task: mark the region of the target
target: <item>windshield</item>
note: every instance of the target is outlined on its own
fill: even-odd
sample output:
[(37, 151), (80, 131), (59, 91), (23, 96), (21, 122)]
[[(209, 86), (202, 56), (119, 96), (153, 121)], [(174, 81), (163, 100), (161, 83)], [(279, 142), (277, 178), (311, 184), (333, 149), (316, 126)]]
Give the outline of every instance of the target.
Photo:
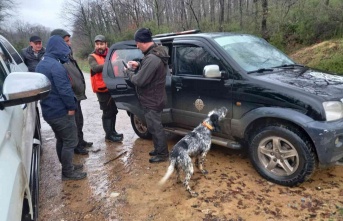
[(235, 60), (244, 70), (248, 72), (252, 72), (263, 69), (275, 67), (279, 66), (284, 65), (294, 64), (294, 62), (284, 54), (280, 51), (271, 45), (263, 39), (256, 37), (248, 35), (241, 35), (237, 36), (230, 36), (218, 37), (214, 39), (226, 52), (229, 56)]

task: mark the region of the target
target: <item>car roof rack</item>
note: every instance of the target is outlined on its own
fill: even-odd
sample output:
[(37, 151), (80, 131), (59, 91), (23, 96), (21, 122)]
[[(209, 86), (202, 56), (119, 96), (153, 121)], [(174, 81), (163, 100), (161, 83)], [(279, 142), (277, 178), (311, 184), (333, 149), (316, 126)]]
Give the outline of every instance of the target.
[(181, 35), (189, 34), (193, 34), (201, 32), (199, 29), (192, 29), (194, 30), (190, 30), (178, 32), (167, 33), (159, 34), (152, 36), (153, 38), (160, 37), (174, 36)]

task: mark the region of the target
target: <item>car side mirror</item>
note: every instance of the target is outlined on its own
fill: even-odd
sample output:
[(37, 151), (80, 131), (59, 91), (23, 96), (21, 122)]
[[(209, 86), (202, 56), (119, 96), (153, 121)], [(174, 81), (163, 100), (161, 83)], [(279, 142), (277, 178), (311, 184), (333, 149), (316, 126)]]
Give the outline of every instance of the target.
[(217, 65), (206, 65), (203, 70), (203, 76), (206, 78), (221, 78), (222, 76), (222, 74), (220, 70), (219, 71), (219, 66)]
[(48, 78), (44, 75), (39, 73), (29, 72), (13, 72), (8, 75), (5, 80), (3, 86), (2, 96), (0, 99), (0, 109), (4, 109), (5, 107), (23, 104), (28, 103), (35, 101), (41, 100), (49, 94), (51, 88), (51, 84)]

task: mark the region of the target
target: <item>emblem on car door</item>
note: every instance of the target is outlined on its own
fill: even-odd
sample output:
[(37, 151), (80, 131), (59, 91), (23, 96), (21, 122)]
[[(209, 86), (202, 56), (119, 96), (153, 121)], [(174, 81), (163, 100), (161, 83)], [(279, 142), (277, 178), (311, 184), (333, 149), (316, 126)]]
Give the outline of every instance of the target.
[(205, 107), (203, 106), (205, 106), (203, 102), (199, 97), (195, 102), (194, 104), (197, 110), (200, 111)]

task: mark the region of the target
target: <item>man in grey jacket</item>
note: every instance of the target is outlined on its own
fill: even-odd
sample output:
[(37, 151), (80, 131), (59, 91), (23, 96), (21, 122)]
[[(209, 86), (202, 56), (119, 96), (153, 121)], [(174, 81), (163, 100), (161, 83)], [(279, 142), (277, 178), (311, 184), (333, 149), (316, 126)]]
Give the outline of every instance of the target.
[(82, 131), (84, 123), (83, 115), (81, 105), (81, 100), (87, 99), (85, 92), (85, 86), (86, 88), (84, 76), (77, 63), (73, 56), (73, 53), (71, 47), (70, 34), (63, 29), (56, 29), (51, 32), (50, 36), (58, 35), (62, 37), (69, 47), (71, 52), (69, 55), (69, 61), (63, 64), (67, 71), (71, 82), (73, 91), (77, 100), (77, 109), (75, 115), (75, 119), (78, 131), (79, 142), (77, 146), (74, 150), (74, 153), (84, 155), (88, 154), (88, 151), (84, 148), (93, 146), (93, 142), (88, 142), (84, 140), (83, 131)]
[[(144, 56), (141, 62), (131, 61), (128, 62), (129, 69), (125, 71), (132, 83), (136, 86), (138, 98), (144, 110), (144, 114), (147, 125), (147, 127), (153, 138), (154, 150), (148, 154), (153, 157), (149, 159), (149, 163), (159, 163), (168, 160), (168, 148), (161, 120), (162, 111), (166, 103), (166, 94), (165, 87), (168, 61), (169, 57), (164, 48), (155, 44), (152, 40), (152, 34), (150, 30), (146, 28), (142, 28), (137, 30), (134, 37), (138, 48), (143, 52)], [(137, 73), (134, 72), (138, 69)]]

